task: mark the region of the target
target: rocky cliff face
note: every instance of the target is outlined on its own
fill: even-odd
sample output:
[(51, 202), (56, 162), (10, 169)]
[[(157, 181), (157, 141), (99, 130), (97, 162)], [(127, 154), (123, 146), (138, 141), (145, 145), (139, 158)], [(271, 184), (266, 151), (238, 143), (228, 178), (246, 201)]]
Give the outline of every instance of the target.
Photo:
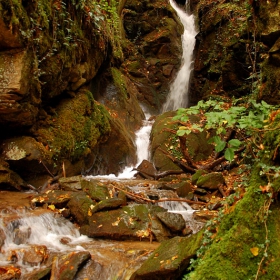
[(38, 187), (49, 178), (60, 174), (64, 169), (67, 175), (101, 173), (118, 173), (123, 165), (135, 162), (135, 151), (133, 133), (141, 124), (144, 115), (139, 103), (143, 103), (156, 112), (160, 107), (168, 91), (169, 83), (180, 64), (180, 37), (182, 28), (168, 0), (146, 1), (110, 1), (109, 6), (107, 1), (71, 1), (67, 3), (57, 0), (52, 2), (41, 0), (32, 3), (13, 1), (1, 1), (0, 8), (0, 119), (1, 134), (0, 183), (5, 188), (17, 188), (28, 187), (27, 182)]
[(194, 0), (190, 2), (190, 8), (197, 16), (197, 21), (200, 31), (197, 37), (195, 65), (194, 66), (194, 76), (191, 86), (191, 103), (196, 103), (199, 99), (217, 95), (222, 96), (230, 96), (240, 97), (253, 93), (259, 95), (259, 99), (263, 99), (270, 103), (278, 104), (279, 100), (278, 62), (279, 42), (278, 44), (279, 32), (279, 22), (278, 20), (280, 7), (277, 1), (260, 2), (254, 1), (218, 1)]

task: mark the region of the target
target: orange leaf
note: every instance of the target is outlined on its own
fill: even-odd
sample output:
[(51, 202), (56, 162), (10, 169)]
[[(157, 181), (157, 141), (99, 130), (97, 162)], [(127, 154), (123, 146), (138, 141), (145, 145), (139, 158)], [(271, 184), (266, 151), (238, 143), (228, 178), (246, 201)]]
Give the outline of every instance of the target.
[(264, 186), (260, 186), (260, 188), (263, 194), (264, 193), (268, 193), (270, 189), (270, 186), (268, 185)]
[(259, 248), (257, 247), (252, 247), (254, 248), (250, 248), (251, 253), (255, 256), (258, 256), (259, 252)]

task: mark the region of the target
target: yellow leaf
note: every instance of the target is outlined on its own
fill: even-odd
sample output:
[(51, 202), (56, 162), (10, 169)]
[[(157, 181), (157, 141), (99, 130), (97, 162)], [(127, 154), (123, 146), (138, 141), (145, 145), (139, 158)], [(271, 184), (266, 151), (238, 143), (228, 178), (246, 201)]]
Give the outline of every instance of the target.
[(259, 252), (259, 248), (257, 247), (252, 247), (254, 248), (250, 248), (251, 253), (255, 256), (258, 256)]
[(52, 210), (55, 210), (55, 205), (48, 205), (48, 208)]
[(173, 256), (172, 259), (173, 260), (177, 259), (179, 257), (177, 256)]
[(88, 210), (88, 216), (90, 216), (91, 218), (92, 214), (90, 207)]
[(179, 130), (186, 130), (189, 129), (185, 126), (181, 126), (180, 125)]
[(120, 221), (121, 220), (117, 220), (117, 221), (112, 223), (112, 226), (118, 226), (118, 225)]

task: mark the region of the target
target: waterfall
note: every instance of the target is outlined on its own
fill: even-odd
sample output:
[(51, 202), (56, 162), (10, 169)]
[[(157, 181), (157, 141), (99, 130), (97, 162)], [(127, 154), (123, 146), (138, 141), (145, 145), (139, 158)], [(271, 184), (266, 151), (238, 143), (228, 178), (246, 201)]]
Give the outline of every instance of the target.
[(188, 14), (177, 5), (174, 0), (170, 0), (170, 4), (176, 11), (184, 27), (184, 32), (182, 36), (182, 43), (183, 53), (181, 67), (174, 81), (171, 85), (169, 94), (165, 103), (163, 106), (162, 111), (163, 112), (175, 110), (181, 107), (188, 107), (188, 95), (189, 83), (190, 75), (192, 70), (193, 56), (193, 52), (195, 44), (195, 37), (197, 33), (195, 27), (194, 16)]

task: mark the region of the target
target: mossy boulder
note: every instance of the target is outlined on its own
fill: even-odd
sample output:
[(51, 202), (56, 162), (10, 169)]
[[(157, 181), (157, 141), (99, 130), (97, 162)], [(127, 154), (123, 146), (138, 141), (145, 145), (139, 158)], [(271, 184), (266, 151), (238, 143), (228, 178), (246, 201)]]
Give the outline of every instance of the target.
[(89, 195), (89, 197), (93, 200), (97, 201), (101, 201), (106, 199), (110, 197), (109, 191), (107, 187), (100, 182), (99, 181), (91, 180), (83, 180), (81, 183), (82, 190)]
[(131, 205), (125, 206), (120, 209), (108, 211), (97, 212), (93, 214), (89, 219), (89, 225), (83, 226), (81, 227), (80, 232), (90, 237), (101, 237), (106, 238), (123, 240), (124, 239), (132, 239), (136, 240), (147, 239), (149, 240), (153, 238), (152, 234), (153, 228), (156, 232), (159, 239), (171, 237), (168, 231), (164, 232), (167, 236), (160, 235), (157, 231), (159, 227), (158, 223), (153, 224), (151, 219), (156, 219), (155, 215), (158, 212), (163, 212), (168, 211), (158, 206), (140, 205), (135, 204)]
[(225, 180), (221, 172), (212, 172), (211, 173), (205, 174), (200, 176), (197, 181), (196, 184), (198, 187), (205, 188), (211, 190), (215, 190), (225, 184)]
[(169, 240), (163, 242), (132, 276), (131, 276), (130, 280), (136, 280), (153, 279), (157, 280), (166, 279), (178, 279), (182, 274), (189, 264), (191, 259), (195, 256), (196, 250), (199, 248), (202, 234), (200, 233), (193, 235), (190, 237), (175, 237)]
[(110, 210), (118, 208), (121, 206), (127, 205), (126, 204), (126, 200), (121, 198), (119, 198), (113, 197), (115, 198), (110, 198), (103, 200), (99, 202), (91, 209), (91, 213), (94, 213), (100, 211)]
[(86, 193), (82, 192), (77, 192), (69, 201), (67, 204), (67, 208), (71, 209), (70, 210), (71, 215), (78, 224), (79, 225), (83, 225), (88, 223), (88, 217), (91, 212), (91, 209), (94, 207), (95, 203)]
[[(167, 112), (157, 117), (153, 125), (151, 133), (151, 156), (156, 168), (161, 171), (168, 170), (176, 170), (180, 168), (172, 162), (161, 150), (163, 150), (169, 153), (173, 156), (179, 159), (182, 159), (182, 153), (179, 144), (179, 140), (175, 132), (176, 132), (178, 128), (178, 123), (172, 120), (176, 112)], [(212, 152), (213, 146), (207, 143), (209, 137), (206, 131), (196, 133), (193, 132), (186, 136), (187, 147), (190, 155), (193, 159), (195, 161), (203, 160), (208, 158)], [(192, 122), (196, 122), (200, 120), (199, 116), (190, 116)]]
[(61, 256), (56, 259), (58, 264), (57, 266), (53, 266), (52, 269), (51, 273), (51, 277), (56, 276), (54, 277), (58, 280), (71, 280), (75, 279), (75, 276), (79, 269), (89, 260), (90, 260), (91, 256), (90, 252), (86, 251), (82, 251), (80, 252), (74, 252)]

